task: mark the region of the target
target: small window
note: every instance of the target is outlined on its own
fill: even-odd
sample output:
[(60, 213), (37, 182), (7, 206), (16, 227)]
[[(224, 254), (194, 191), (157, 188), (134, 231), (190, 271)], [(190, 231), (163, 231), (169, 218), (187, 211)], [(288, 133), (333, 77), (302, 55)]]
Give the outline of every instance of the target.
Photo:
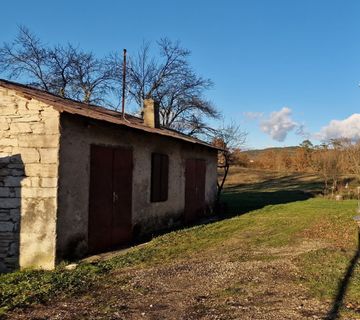
[(151, 174), (151, 202), (157, 202), (166, 201), (168, 198), (168, 166), (169, 160), (168, 155), (156, 153), (152, 153)]

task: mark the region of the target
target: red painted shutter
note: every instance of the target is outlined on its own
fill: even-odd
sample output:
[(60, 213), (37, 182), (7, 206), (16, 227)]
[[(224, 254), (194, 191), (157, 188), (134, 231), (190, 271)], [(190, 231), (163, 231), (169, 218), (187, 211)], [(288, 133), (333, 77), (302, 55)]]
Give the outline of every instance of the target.
[(169, 163), (169, 159), (167, 155), (163, 154), (162, 156), (161, 154), (161, 174), (160, 193), (160, 201), (166, 201), (168, 198), (168, 181)]
[(151, 202), (155, 202), (166, 201), (168, 198), (168, 181), (169, 161), (168, 156), (164, 154), (154, 153), (152, 154), (151, 173)]

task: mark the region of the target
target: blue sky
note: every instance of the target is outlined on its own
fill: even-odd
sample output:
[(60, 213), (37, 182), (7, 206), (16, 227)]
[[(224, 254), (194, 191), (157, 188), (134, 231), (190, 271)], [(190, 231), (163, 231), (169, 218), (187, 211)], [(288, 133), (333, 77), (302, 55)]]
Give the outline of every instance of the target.
[[(213, 80), (216, 86), (206, 94), (222, 112), (226, 120), (233, 120), (241, 124), (242, 128), (249, 132), (247, 147), (254, 148), (273, 146), (296, 145), (307, 137), (316, 142), (319, 138), (351, 135), (360, 138), (360, 1), (342, 0), (275, 0), (171, 1), (157, 0), (109, 1), (67, 1), (4, 1), (1, 10), (3, 14), (0, 23), (0, 42), (13, 40), (17, 32), (17, 25), (24, 24), (44, 41), (50, 44), (72, 42), (101, 56), (111, 51), (127, 48), (130, 55), (137, 50), (143, 41), (154, 41), (163, 37), (181, 41), (182, 45), (192, 51), (191, 63), (198, 73)], [(306, 135), (298, 135), (299, 131), (304, 131)]]

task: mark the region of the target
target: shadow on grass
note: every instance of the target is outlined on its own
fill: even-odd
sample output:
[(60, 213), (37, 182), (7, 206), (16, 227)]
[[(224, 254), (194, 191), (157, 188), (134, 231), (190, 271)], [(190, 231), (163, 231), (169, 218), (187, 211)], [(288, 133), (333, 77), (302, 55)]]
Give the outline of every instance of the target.
[(268, 205), (284, 204), (297, 201), (303, 201), (313, 197), (321, 193), (324, 184), (313, 175), (307, 175), (294, 173), (286, 176), (278, 177), (267, 177), (265, 180), (252, 183), (246, 183), (227, 186), (221, 196), (221, 202), (224, 206), (219, 209), (227, 216), (241, 215), (250, 211), (260, 209)]
[(288, 176), (271, 178), (266, 180), (253, 183), (239, 184), (229, 186), (226, 188), (227, 192), (255, 191), (301, 191), (315, 193), (321, 192), (323, 188), (323, 183), (320, 181), (315, 179), (315, 176), (310, 176), (306, 179), (302, 174), (293, 174)]
[(342, 280), (339, 284), (337, 291), (336, 297), (334, 299), (332, 308), (325, 319), (328, 320), (334, 320), (339, 318), (340, 314), (341, 307), (343, 306), (343, 302), (349, 285), (355, 269), (360, 257), (360, 232), (359, 230), (358, 241), (358, 246), (356, 251), (352, 259), (349, 264), (346, 272), (343, 279)]
[(313, 194), (299, 190), (283, 190), (285, 191), (262, 192), (255, 192), (249, 191), (241, 192), (226, 192), (222, 194), (221, 201), (225, 204), (224, 213), (227, 216), (241, 215), (250, 211), (260, 209), (268, 205), (284, 204), (297, 201), (303, 201), (308, 199), (314, 196)]

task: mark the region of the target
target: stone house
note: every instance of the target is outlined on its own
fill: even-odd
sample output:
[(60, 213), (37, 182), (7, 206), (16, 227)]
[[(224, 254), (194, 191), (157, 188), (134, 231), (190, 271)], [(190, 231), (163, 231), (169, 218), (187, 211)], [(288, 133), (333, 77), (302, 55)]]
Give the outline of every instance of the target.
[(18, 268), (33, 267), (51, 269), (60, 261), (65, 258), (99, 252), (128, 244), (135, 238), (177, 225), (184, 222), (191, 222), (213, 206), (216, 195), (217, 165), (217, 149), (202, 141), (159, 126), (156, 107), (151, 99), (144, 101), (144, 120), (127, 114), (124, 119), (120, 113), (96, 106), (92, 106), (56, 96), (37, 89), (0, 79), (0, 271), (5, 272)]

